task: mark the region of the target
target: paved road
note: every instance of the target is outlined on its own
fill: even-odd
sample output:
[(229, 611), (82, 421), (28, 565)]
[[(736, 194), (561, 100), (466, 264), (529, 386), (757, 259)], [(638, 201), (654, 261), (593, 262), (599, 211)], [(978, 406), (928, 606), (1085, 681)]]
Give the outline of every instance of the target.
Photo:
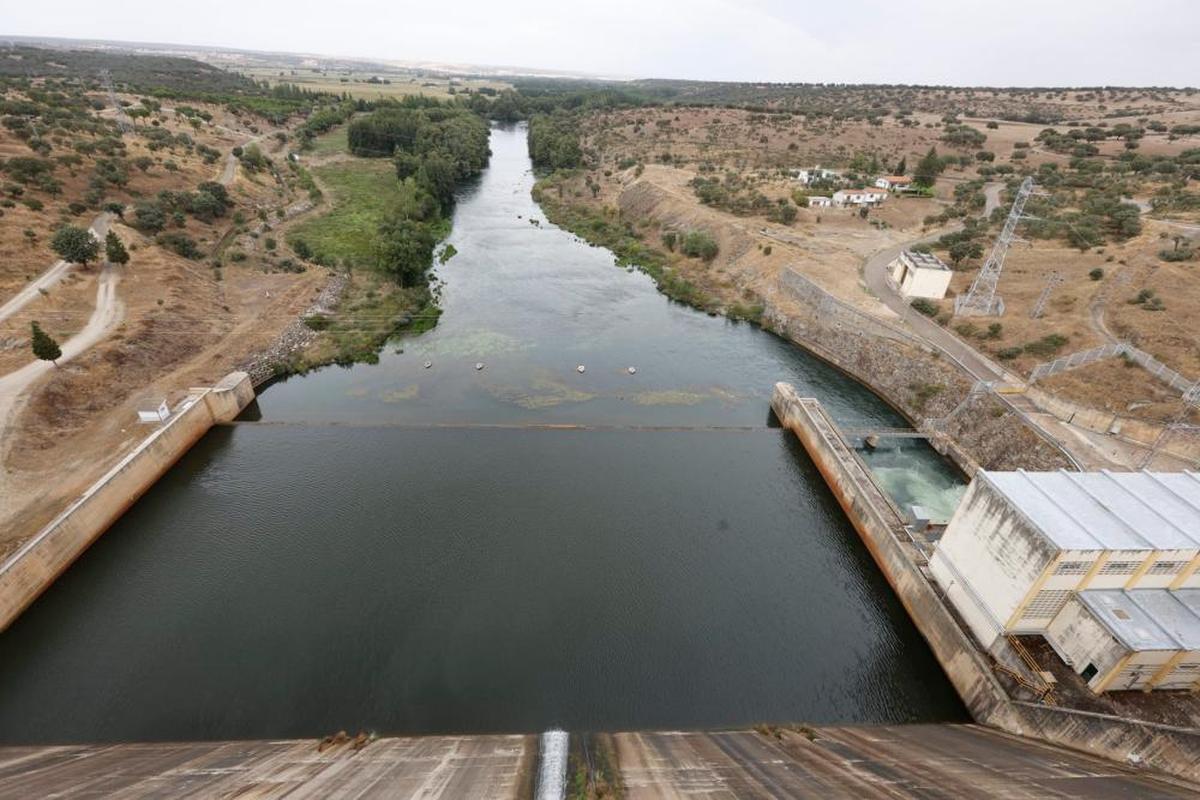
[[(47, 291), (60, 282), (75, 264), (59, 260), (0, 307), (0, 323), (19, 311), (39, 296), (42, 290)], [(90, 226), (90, 230), (95, 237), (103, 242), (113, 215), (107, 212), (97, 216)]]
[(1105, 761), (971, 725), (915, 725), (815, 729), (813, 738), (786, 731), (780, 739), (751, 732), (631, 733), (614, 736), (626, 800), (745, 800), (749, 798), (817, 798), (823, 800), (894, 800), (898, 798), (1024, 800), (1035, 798), (1065, 798), (1162, 800), (1197, 797), (1196, 789), (1159, 781)]

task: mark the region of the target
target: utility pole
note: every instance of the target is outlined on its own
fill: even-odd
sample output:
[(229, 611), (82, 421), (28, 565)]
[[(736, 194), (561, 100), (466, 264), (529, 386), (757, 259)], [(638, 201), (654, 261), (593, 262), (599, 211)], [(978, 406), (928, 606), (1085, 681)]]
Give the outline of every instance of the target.
[(999, 279), (1007, 252), (1015, 236), (1016, 227), (1023, 217), (1023, 209), (1034, 187), (1033, 178), (1027, 176), (1021, 184), (1005, 224), (990, 254), (966, 294), (958, 297), (955, 302), (955, 314), (963, 316), (998, 316), (1004, 314), (1004, 302), (996, 293)]
[(117, 122), (122, 132), (127, 133), (132, 130), (132, 123), (117, 99), (109, 71), (106, 69), (100, 70), (100, 77), (108, 94), (109, 101), (115, 109)]
[(1196, 381), (1182, 396), (1183, 406), (1176, 418), (1170, 423), (1165, 424), (1162, 431), (1144, 457), (1138, 467), (1141, 471), (1149, 468), (1168, 437), (1169, 433), (1173, 430), (1182, 429), (1187, 427), (1183, 422), (1192, 408), (1200, 409), (1200, 381)]
[(1041, 292), (1030, 314), (1030, 319), (1038, 319), (1042, 317), (1049, 297), (1053, 290), (1064, 282), (1064, 278), (1059, 271), (1051, 271), (1047, 277), (1046, 285)]

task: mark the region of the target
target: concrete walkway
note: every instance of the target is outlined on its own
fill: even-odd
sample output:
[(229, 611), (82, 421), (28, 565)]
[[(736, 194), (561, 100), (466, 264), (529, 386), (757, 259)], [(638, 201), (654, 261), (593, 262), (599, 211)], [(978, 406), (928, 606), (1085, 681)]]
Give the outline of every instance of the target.
[(1137, 798), (1144, 800), (1196, 797), (1194, 788), (1159, 782), (1111, 763), (972, 725), (912, 725), (815, 728), (797, 732), (781, 730), (773, 737), (747, 731), (619, 734), (614, 737), (627, 800), (670, 798), (820, 798), (824, 800), (892, 800), (896, 798), (1026, 800), (1033, 798)]
[[(627, 733), (586, 737), (593, 765), (606, 763), (591, 747), (600, 741), (609, 744), (606, 755), (627, 800), (744, 800), (748, 798), (811, 798), (823, 800), (894, 800), (898, 798), (1026, 800), (1030, 798), (1134, 798), (1156, 800), (1196, 797), (1197, 788), (1167, 781), (1099, 759), (974, 726), (946, 724), (777, 729), (762, 733), (748, 731)], [(506, 799), (531, 796), (537, 744), (535, 736), (449, 736), (379, 739), (356, 751), (350, 742), (319, 750), (316, 740), (11, 747), (0, 748), (0, 800), (37, 797), (106, 798), (341, 798)]]

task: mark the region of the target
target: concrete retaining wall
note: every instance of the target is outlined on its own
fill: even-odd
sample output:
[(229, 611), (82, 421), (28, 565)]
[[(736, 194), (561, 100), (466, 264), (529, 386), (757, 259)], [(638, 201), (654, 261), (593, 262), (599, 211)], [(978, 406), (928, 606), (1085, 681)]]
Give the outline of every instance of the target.
[[(1127, 417), (1060, 398), (1031, 385), (1026, 391), (1027, 396), (1041, 408), (1059, 419), (1089, 430), (1104, 434), (1110, 434), (1143, 446), (1152, 446), (1159, 441), (1165, 429), (1164, 425), (1144, 420)], [(1159, 445), (1162, 451), (1186, 460), (1200, 460), (1200, 437), (1178, 435), (1165, 437)]]
[(215, 424), (232, 420), (254, 399), (254, 393), (248, 375), (235, 371), (211, 388), (193, 389), (167, 420), (66, 509), (0, 565), (0, 632), (5, 629), (81, 554)]
[[(968, 396), (973, 381), (954, 363), (929, 346), (921, 347), (897, 338), (886, 338), (838, 319), (837, 315), (823, 314), (819, 306), (805, 306), (806, 312), (789, 311), (768, 302), (763, 324), (866, 385), (916, 425), (927, 418), (942, 418), (958, 409), (943, 431), (945, 438), (933, 444), (956, 461), (966, 474), (972, 474), (980, 466), (993, 470), (1029, 469), (1044, 470), (1072, 468), (1069, 460), (1057, 446), (1049, 443), (993, 395)], [(956, 443), (956, 447), (948, 447), (948, 439)], [(969, 408), (960, 408), (965, 399)]]
[(799, 397), (789, 384), (776, 384), (771, 406), (780, 421), (797, 435), (875, 560), (962, 699), (975, 721), (1016, 734), (1043, 740), (1129, 764), (1146, 766), (1192, 781), (1200, 781), (1200, 731), (1152, 724), (1116, 717), (1013, 700), (998, 681), (990, 662), (957, 620), (926, 575), (923, 555), (909, 540), (900, 521), (861, 462), (854, 455), (817, 399)]

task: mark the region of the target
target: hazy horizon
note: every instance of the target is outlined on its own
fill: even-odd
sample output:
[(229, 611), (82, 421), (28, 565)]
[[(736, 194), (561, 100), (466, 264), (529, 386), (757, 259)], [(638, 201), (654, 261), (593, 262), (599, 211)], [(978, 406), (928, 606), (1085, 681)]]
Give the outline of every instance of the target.
[(332, 17), (326, 5), (300, 0), (248, 4), (210, 0), (204, 14), (163, 11), (160, 3), (132, 0), (115, 7), (70, 0), (51, 6), (25, 5), (8, 10), (4, 35), (66, 38), (320, 55), (334, 57), (500, 67), (605, 77), (769, 82), (914, 84), (972, 86), (1194, 86), (1200, 49), (1200, 7), (1181, 0), (1146, 0), (1133, 16), (1121, 5), (1073, 0), (1052, 4), (1014, 0), (1005, 6), (913, 0), (864, 9), (863, 5), (830, 7), (765, 0), (736, 4), (729, 0), (696, 0), (685, 5), (661, 0), (614, 0), (600, 7), (564, 8), (547, 0), (515, 0), (503, 5), (463, 0), (451, 15), (427, 6), (398, 7), (375, 0), (344, 0)]

